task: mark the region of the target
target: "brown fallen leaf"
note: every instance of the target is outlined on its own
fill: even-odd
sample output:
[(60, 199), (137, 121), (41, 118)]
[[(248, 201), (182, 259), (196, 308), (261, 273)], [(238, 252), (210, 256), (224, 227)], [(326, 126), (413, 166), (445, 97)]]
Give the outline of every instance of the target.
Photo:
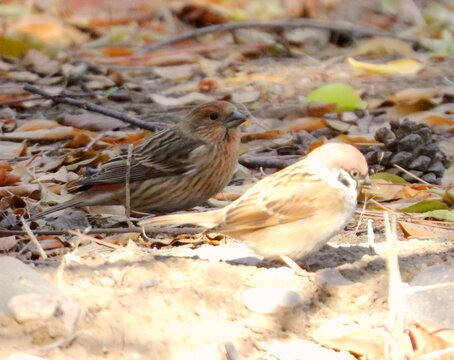
[(65, 247), (65, 246), (60, 237), (56, 236), (44, 235), (40, 235), (42, 236), (37, 236), (37, 239), (44, 250), (48, 250)]
[(398, 224), (403, 233), (406, 238), (431, 239), (434, 239), (438, 237), (434, 234), (434, 233), (429, 230), (427, 226), (411, 223), (409, 222), (399, 221)]
[(21, 178), (10, 173), (10, 170), (0, 167), (0, 186), (6, 186), (13, 185), (17, 183), (21, 180)]
[(265, 140), (273, 139), (277, 138), (283, 134), (283, 132), (279, 130), (270, 130), (268, 131), (263, 131), (265, 132), (246, 134), (242, 135), (241, 141), (244, 143), (245, 142), (254, 141), (252, 140), (267, 139)]
[[(427, 330), (422, 324), (415, 323), (410, 330), (410, 334), (415, 351), (415, 358), (423, 358), (427, 355), (426, 359), (449, 360), (454, 360), (454, 349), (443, 354), (442, 351), (454, 347), (453, 342), (448, 342), (443, 336), (442, 338), (443, 331), (439, 332)], [(452, 329), (446, 329), (444, 333), (452, 333)], [(435, 357), (429, 357), (432, 353)], [(440, 353), (436, 354), (434, 353), (440, 351)]]
[(303, 117), (305, 118), (296, 119), (287, 124), (283, 130), (285, 132), (297, 132), (303, 130), (310, 132), (319, 129), (327, 127), (327, 123), (322, 118), (314, 117)]

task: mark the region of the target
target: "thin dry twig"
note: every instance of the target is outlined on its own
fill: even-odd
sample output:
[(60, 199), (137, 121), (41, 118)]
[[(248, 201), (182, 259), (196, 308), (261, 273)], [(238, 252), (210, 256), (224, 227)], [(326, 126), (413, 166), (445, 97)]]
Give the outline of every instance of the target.
[[(167, 234), (171, 235), (188, 234), (196, 234), (204, 230), (199, 227), (183, 227), (179, 228), (163, 227), (148, 227), (144, 230), (148, 234)], [(132, 233), (141, 233), (144, 228), (135, 226), (131, 228), (93, 228), (86, 232), (88, 234), (109, 234)], [(69, 234), (69, 229), (65, 230), (31, 230), (32, 233), (36, 235), (64, 235)], [(21, 230), (16, 230), (0, 229), (0, 234), (8, 236), (11, 235), (17, 235), (21, 236), (28, 235), (27, 231)]]
[(406, 296), (402, 281), (398, 262), (397, 245), (396, 220), (395, 216), (390, 217), (387, 211), (384, 215), (385, 229), (385, 236), (387, 244), (385, 255), (388, 273), (388, 303), (389, 307), (388, 326), (391, 335), (396, 341), (389, 342), (391, 359), (395, 360), (399, 360), (405, 357), (403, 342), (406, 336), (404, 330), (404, 320), (403, 320), (405, 296)]
[(440, 187), (440, 186), (432, 184), (424, 180), (413, 174), (407, 170), (396, 164), (394, 164), (392, 165), (406, 174), (424, 184), (429, 186)]
[(162, 48), (188, 39), (195, 38), (201, 35), (225, 31), (231, 31), (243, 28), (270, 28), (277, 29), (306, 27), (333, 31), (353, 33), (365, 36), (378, 36), (395, 38), (410, 42), (419, 45), (419, 41), (415, 38), (368, 27), (361, 26), (345, 23), (328, 22), (305, 18), (297, 18), (299, 19), (277, 20), (255, 20), (240, 22), (234, 22), (212, 25), (197, 29), (173, 36), (170, 36), (163, 40), (155, 42), (136, 52), (136, 55), (142, 55), (148, 52), (155, 51)]
[(309, 277), (315, 276), (315, 274), (310, 273), (301, 268), (296, 262), (287, 256), (283, 255), (280, 255), (281, 260), (298, 275), (300, 276)]
[(274, 157), (265, 157), (239, 156), (239, 163), (244, 166), (248, 168), (269, 168), (282, 169), (296, 162), (299, 158), (291, 159), (282, 159)]
[(23, 87), (27, 92), (38, 94), (47, 99), (52, 100), (55, 104), (63, 103), (98, 113), (115, 118), (144, 129), (155, 131), (162, 130), (167, 125), (159, 123), (146, 122), (128, 115), (116, 110), (107, 108), (87, 101), (75, 99), (62, 94), (63, 95), (54, 95), (27, 83)]
[(241, 357), (234, 346), (232, 342), (227, 342), (223, 344), (226, 352), (227, 358), (230, 360), (241, 360)]
[(131, 206), (130, 201), (130, 181), (131, 165), (131, 161), (133, 146), (132, 144), (129, 144), (126, 162), (126, 166), (127, 170), (126, 169), (125, 188), (125, 208), (126, 216), (128, 220), (128, 224), (131, 228), (132, 227), (132, 223), (130, 223)]
[[(78, 236), (87, 240), (92, 241), (100, 245), (115, 249), (124, 249), (124, 247), (104, 240), (93, 238), (95, 237), (90, 236), (74, 230), (68, 230), (68, 234), (69, 233), (73, 235)], [(143, 251), (133, 250), (132, 251), (142, 254), (144, 253)]]
[(30, 240), (35, 246), (39, 254), (43, 259), (47, 259), (47, 255), (40, 244), (35, 235), (32, 231), (27, 223), (23, 217), (20, 218), (22, 225), (22, 226), (26, 234), (29, 236)]
[(391, 213), (396, 216), (400, 216), (403, 214), (400, 214), (387, 207), (383, 205), (377, 201), (371, 198), (369, 201), (371, 201), (371, 202), (385, 211)]

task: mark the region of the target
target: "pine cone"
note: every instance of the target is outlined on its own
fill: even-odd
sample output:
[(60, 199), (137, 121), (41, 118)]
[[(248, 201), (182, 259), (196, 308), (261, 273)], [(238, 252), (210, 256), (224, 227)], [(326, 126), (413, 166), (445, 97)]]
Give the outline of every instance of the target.
[(424, 124), (417, 124), (405, 118), (401, 123), (397, 120), (390, 121), (390, 128), (383, 127), (378, 130), (375, 135), (375, 139), (383, 144), (383, 146), (374, 145), (363, 150), (371, 171), (376, 172), (387, 172), (399, 175), (409, 182), (417, 182), (417, 180), (409, 175), (394, 167), (393, 164), (396, 164), (407, 170), (414, 175), (430, 183), (439, 184), (445, 169), (444, 162), (446, 162), (446, 158), (440, 150), (439, 145), (431, 128)]

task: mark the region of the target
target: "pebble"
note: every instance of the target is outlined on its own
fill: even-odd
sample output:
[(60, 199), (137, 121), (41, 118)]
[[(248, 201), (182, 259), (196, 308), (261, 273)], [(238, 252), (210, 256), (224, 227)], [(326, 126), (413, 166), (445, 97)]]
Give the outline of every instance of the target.
[[(416, 275), (410, 284), (412, 288), (416, 286), (421, 287), (417, 292), (412, 291), (408, 294), (405, 305), (405, 314), (408, 319), (424, 324), (430, 324), (435, 327), (429, 331), (431, 331), (442, 328), (454, 329), (454, 308), (452, 305), (454, 302), (454, 267), (443, 264), (439, 264), (427, 268)], [(425, 289), (422, 287), (429, 287)]]
[(29, 320), (45, 320), (50, 318), (56, 314), (60, 306), (61, 301), (57, 296), (32, 293), (13, 296), (8, 303), (8, 308), (10, 312), (19, 323), (22, 323)]
[(301, 304), (302, 300), (301, 296), (296, 292), (288, 289), (273, 287), (258, 287), (246, 290), (243, 295), (243, 300), (246, 307), (253, 312), (264, 314), (269, 314), (277, 312), (283, 309), (287, 309), (289, 310)]
[[(74, 301), (66, 296), (53, 284), (44, 278), (32, 267), (25, 264), (19, 260), (8, 256), (0, 256), (0, 313), (4, 313), (7, 316), (11, 316), (14, 320), (23, 325), (24, 329), (29, 329), (39, 325), (42, 329), (46, 328), (53, 338), (61, 336), (66, 336), (74, 331), (82, 312), (81, 307)], [(31, 327), (27, 326), (31, 323), (35, 324)]]
[(330, 268), (317, 272), (315, 279), (317, 285), (324, 289), (328, 293), (335, 293), (341, 290), (345, 290), (355, 285), (353, 282), (347, 279), (336, 269), (332, 268)]

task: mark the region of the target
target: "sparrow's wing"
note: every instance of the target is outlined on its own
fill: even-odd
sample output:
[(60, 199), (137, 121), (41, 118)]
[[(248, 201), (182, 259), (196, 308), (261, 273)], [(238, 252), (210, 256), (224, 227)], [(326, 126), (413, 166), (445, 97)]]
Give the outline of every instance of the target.
[[(193, 166), (191, 159), (191, 155), (200, 150), (205, 144), (199, 141), (180, 135), (178, 128), (173, 128), (163, 131), (147, 139), (140, 145), (133, 150), (131, 158), (130, 173), (130, 181), (141, 181), (152, 178), (171, 176), (181, 174), (191, 170)], [(128, 169), (127, 162), (127, 154), (123, 154), (103, 164), (98, 173), (74, 183), (75, 186), (84, 185), (92, 185), (96, 184), (125, 182)]]
[(219, 225), (219, 230), (230, 231), (252, 230), (285, 223), (317, 215), (318, 208), (337, 207), (344, 203), (345, 194), (341, 191), (330, 191), (333, 187), (318, 177), (302, 169), (298, 171), (287, 168), (275, 175), (264, 179), (252, 187), (239, 199), (228, 207), (225, 212), (225, 222)]

